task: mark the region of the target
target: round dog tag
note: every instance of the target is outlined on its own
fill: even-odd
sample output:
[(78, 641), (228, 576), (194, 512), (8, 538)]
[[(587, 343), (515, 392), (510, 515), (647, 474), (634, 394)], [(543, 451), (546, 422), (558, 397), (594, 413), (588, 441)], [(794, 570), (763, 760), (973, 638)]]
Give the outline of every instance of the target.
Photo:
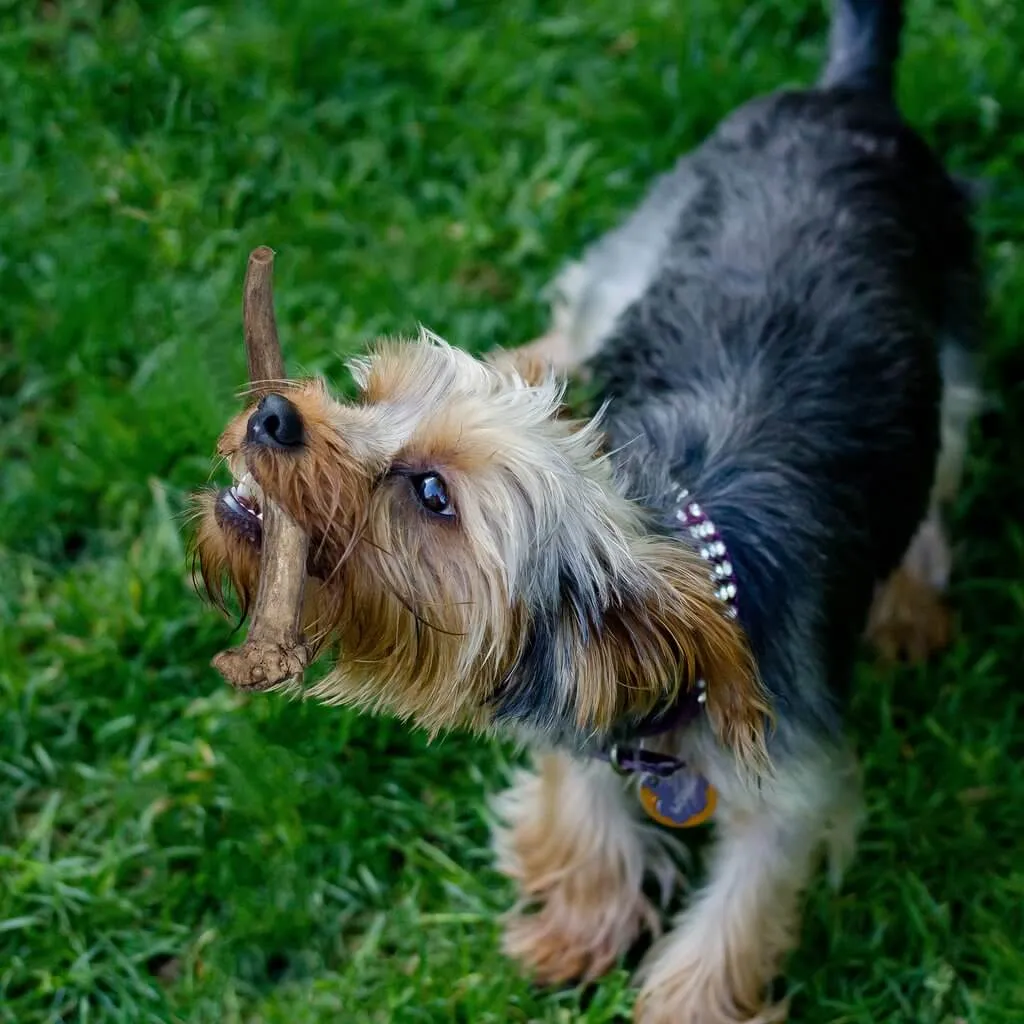
[(660, 778), (650, 775), (645, 776), (639, 790), (640, 802), (649, 816), (660, 824), (673, 828), (686, 828), (698, 826), (708, 821), (713, 814), (717, 803), (717, 796), (713, 787), (702, 777), (687, 771), (680, 771), (667, 778)]

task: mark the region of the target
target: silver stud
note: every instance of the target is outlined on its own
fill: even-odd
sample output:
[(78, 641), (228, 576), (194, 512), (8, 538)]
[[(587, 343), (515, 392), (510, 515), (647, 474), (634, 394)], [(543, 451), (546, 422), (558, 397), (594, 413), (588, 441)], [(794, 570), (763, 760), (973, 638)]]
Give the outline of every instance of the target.
[(690, 504), (687, 510), (689, 514), (694, 517), (700, 516), (701, 512), (701, 507), (695, 502)]
[(731, 576), (733, 573), (733, 567), (730, 561), (726, 560), (719, 564), (722, 571), (722, 574), (726, 576)]
[(726, 552), (726, 548), (724, 542), (720, 541), (717, 541), (714, 546), (715, 553), (719, 556), (724, 556)]
[(700, 555), (702, 559), (709, 560), (711, 556), (710, 550), (706, 547), (702, 547), (700, 550)]
[(735, 597), (737, 590), (736, 586), (732, 583), (728, 583), (725, 588), (727, 594), (730, 599)]
[(707, 697), (706, 692), (700, 692), (697, 697), (697, 701), (700, 705), (706, 703)]

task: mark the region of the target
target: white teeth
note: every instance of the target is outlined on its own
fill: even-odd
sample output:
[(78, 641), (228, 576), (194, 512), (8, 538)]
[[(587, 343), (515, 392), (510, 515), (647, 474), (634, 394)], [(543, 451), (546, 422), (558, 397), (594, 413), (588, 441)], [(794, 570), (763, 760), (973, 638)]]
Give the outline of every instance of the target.
[(239, 498), (247, 500), (255, 500), (258, 504), (262, 497), (262, 490), (253, 478), (251, 472), (246, 472), (241, 477), (237, 479), (233, 485), (233, 489), (235, 493)]
[(253, 478), (251, 472), (246, 471), (232, 486), (229, 491), (230, 503), (238, 511), (244, 511), (262, 521), (262, 512), (260, 507), (262, 502), (262, 490)]

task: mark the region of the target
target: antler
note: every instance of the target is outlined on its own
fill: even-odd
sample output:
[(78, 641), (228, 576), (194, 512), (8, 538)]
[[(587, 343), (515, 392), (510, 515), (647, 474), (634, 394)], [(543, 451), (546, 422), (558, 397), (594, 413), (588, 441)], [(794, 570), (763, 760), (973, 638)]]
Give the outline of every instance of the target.
[[(262, 505), (262, 540), (259, 582), (248, 635), (243, 645), (220, 653), (213, 660), (213, 665), (230, 684), (243, 689), (266, 690), (303, 673), (310, 661), (310, 650), (301, 634), (301, 619), (306, 578), (309, 537), (285, 510), (264, 494)], [(263, 245), (250, 253), (244, 287), (243, 317), (249, 379), (257, 396), (263, 396), (285, 377), (285, 367), (274, 316), (272, 282), (274, 251)]]

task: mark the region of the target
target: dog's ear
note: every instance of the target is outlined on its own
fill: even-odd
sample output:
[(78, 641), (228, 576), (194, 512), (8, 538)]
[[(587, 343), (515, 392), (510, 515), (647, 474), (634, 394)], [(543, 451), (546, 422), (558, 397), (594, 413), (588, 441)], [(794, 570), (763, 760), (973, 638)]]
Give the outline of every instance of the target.
[[(617, 672), (625, 713), (633, 718), (670, 705), (703, 679), (706, 684), (706, 712), (714, 734), (745, 764), (756, 769), (767, 765), (766, 731), (771, 709), (743, 631), (716, 593), (705, 562), (695, 551), (677, 541), (663, 538), (646, 538), (634, 546), (638, 581), (632, 589), (632, 598), (606, 616), (608, 639), (615, 638), (612, 652), (591, 651), (588, 667), (595, 682), (610, 671)], [(579, 681), (584, 688), (590, 685), (586, 676)]]
[(743, 632), (716, 595), (705, 564), (694, 551), (672, 540), (646, 538), (634, 547), (635, 577), (622, 590), (622, 602), (606, 611), (598, 641), (584, 646), (578, 683), (580, 708), (600, 715), (609, 705), (608, 695), (615, 693), (615, 718), (637, 719), (671, 705), (703, 679), (706, 683), (706, 713), (715, 735), (746, 765), (761, 768), (767, 761), (765, 734), (769, 705)]
[(704, 562), (690, 548), (669, 539), (645, 538), (634, 542), (626, 572), (609, 589), (610, 599), (601, 608), (586, 581), (564, 574), (557, 608), (533, 616), (527, 643), (502, 698), (499, 716), (528, 720), (545, 732), (565, 726), (580, 732), (599, 732), (669, 707), (702, 679), (707, 683), (705, 709), (714, 734), (734, 752), (739, 761), (757, 771), (767, 767), (766, 733), (769, 705), (743, 632), (716, 596)]

